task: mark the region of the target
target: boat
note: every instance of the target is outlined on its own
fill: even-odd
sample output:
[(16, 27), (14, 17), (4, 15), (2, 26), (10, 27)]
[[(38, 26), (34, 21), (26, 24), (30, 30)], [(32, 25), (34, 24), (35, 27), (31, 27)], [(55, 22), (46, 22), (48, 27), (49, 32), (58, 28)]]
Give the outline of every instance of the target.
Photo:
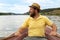
[[(15, 36), (14, 33), (7, 37), (2, 39), (3, 40), (22, 40), (26, 37), (28, 36), (28, 28), (27, 28), (21, 33), (23, 34), (19, 34), (22, 36)], [(47, 40), (60, 40), (60, 34), (58, 32), (56, 36), (52, 36), (48, 34), (51, 32), (51, 28), (47, 27), (46, 28), (46, 32), (45, 33)]]

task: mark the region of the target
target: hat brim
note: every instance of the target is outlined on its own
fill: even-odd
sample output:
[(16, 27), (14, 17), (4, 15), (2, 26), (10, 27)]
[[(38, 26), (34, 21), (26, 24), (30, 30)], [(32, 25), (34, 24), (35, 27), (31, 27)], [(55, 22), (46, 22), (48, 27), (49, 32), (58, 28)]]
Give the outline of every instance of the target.
[(33, 6), (28, 6), (31, 7), (35, 7)]
[[(37, 8), (38, 10), (38, 8), (34, 6), (30, 6), (28, 7)], [(40, 9), (39, 8), (39, 10), (40, 10)]]
[(36, 8), (38, 7), (33, 6), (29, 6), (29, 7)]

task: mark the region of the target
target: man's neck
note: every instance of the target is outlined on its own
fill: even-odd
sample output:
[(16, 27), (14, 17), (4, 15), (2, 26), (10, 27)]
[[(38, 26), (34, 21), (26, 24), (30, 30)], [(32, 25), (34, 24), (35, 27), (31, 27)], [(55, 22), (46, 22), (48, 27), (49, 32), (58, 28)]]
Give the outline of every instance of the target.
[(37, 19), (38, 18), (40, 14), (38, 12), (34, 17), (34, 19)]

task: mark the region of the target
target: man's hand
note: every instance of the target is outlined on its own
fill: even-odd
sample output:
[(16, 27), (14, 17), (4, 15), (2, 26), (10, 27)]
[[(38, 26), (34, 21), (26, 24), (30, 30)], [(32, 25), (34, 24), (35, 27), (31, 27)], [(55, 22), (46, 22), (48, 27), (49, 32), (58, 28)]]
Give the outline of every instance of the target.
[(57, 28), (55, 24), (53, 23), (51, 27), (52, 27), (52, 30), (50, 34), (52, 36), (56, 36), (57, 34)]
[(16, 32), (15, 35), (17, 36), (21, 36), (21, 33), (20, 32)]
[(50, 35), (52, 36), (56, 36), (57, 34), (57, 32), (53, 31), (51, 31)]

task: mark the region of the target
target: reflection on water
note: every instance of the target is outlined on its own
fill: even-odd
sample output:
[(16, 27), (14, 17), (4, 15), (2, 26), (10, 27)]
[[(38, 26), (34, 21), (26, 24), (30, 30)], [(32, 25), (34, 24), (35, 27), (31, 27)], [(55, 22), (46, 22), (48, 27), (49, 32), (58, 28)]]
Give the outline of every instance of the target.
[[(3, 37), (13, 33), (16, 32), (17, 29), (21, 26), (24, 21), (28, 16), (29, 15), (7, 15), (5, 16), (0, 16), (0, 37)], [(60, 22), (60, 16), (47, 16), (57, 25), (59, 34), (60, 32), (59, 33), (60, 26), (59, 28), (60, 24), (59, 26)]]

